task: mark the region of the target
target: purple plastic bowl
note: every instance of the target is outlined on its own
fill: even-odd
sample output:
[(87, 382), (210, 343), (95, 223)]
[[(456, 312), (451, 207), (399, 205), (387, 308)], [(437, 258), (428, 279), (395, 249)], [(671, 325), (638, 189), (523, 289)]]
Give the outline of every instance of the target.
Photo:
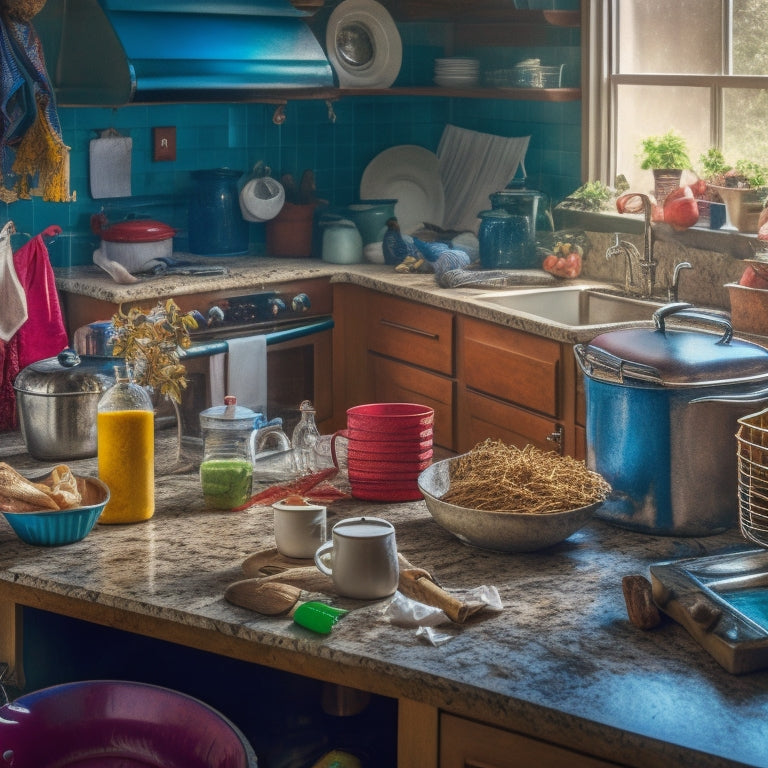
[(113, 766), (123, 768), (257, 768), (256, 756), (246, 738), (234, 724), (210, 706), (188, 695), (165, 688), (146, 684), (118, 681), (87, 681), (54, 686), (27, 694), (0, 708), (0, 742), (5, 760), (16, 768), (89, 768)]

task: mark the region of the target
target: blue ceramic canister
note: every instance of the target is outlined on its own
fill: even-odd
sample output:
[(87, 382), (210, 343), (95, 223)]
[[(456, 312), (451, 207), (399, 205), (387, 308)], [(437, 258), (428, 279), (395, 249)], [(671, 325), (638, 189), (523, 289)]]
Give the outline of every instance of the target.
[(239, 192), (237, 183), (242, 175), (240, 171), (224, 168), (192, 171), (191, 175), (194, 182), (189, 207), (188, 229), (189, 233), (189, 249), (191, 253), (208, 256), (227, 256), (244, 255), (248, 253), (249, 239), (249, 224), (242, 216), (239, 203)]
[(532, 268), (540, 266), (536, 251), (536, 246), (530, 217), (517, 214), (512, 214), (500, 209), (480, 212), (479, 217), (481, 221), (478, 234), (481, 266), (486, 269), (496, 269), (500, 268), (521, 269)]

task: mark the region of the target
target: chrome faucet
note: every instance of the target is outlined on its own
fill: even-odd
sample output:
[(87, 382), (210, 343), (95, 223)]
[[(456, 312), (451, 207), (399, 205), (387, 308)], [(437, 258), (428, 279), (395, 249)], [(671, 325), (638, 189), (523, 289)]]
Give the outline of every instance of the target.
[(653, 258), (653, 236), (651, 224), (652, 206), (649, 196), (641, 193), (630, 193), (642, 200), (644, 221), (642, 255), (633, 244), (626, 241), (619, 242), (618, 234), (615, 235), (616, 243), (605, 252), (607, 258), (623, 253), (627, 261), (627, 271), (625, 275), (625, 289), (627, 293), (633, 293), (643, 298), (652, 298), (655, 283), (656, 263)]
[(671, 284), (668, 290), (668, 300), (671, 302), (677, 302), (679, 294), (679, 283), (680, 273), (685, 269), (691, 269), (693, 268), (690, 262), (686, 261), (683, 261), (676, 264), (674, 268)]

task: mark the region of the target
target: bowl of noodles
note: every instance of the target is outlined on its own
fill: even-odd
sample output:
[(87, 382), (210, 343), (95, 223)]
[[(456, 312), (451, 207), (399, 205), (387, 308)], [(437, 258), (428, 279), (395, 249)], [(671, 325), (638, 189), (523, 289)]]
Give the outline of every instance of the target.
[(417, 485), (435, 522), (465, 543), (485, 549), (503, 552), (530, 552), (553, 546), (565, 540), (585, 525), (610, 493), (610, 486), (599, 474), (587, 469), (583, 461), (538, 449), (530, 445), (521, 450), (498, 441), (486, 440), (467, 453), (434, 463), (420, 474)]

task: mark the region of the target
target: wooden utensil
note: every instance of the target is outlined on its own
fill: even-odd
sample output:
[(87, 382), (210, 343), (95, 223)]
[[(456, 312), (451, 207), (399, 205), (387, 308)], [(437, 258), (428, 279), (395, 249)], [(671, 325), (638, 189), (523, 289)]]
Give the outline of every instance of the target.
[(230, 584), (225, 591), (225, 599), (231, 603), (267, 616), (274, 616), (286, 613), (295, 608), (297, 604), (302, 591), (298, 586), (277, 581), (269, 581), (265, 584), (262, 579), (246, 579)]

